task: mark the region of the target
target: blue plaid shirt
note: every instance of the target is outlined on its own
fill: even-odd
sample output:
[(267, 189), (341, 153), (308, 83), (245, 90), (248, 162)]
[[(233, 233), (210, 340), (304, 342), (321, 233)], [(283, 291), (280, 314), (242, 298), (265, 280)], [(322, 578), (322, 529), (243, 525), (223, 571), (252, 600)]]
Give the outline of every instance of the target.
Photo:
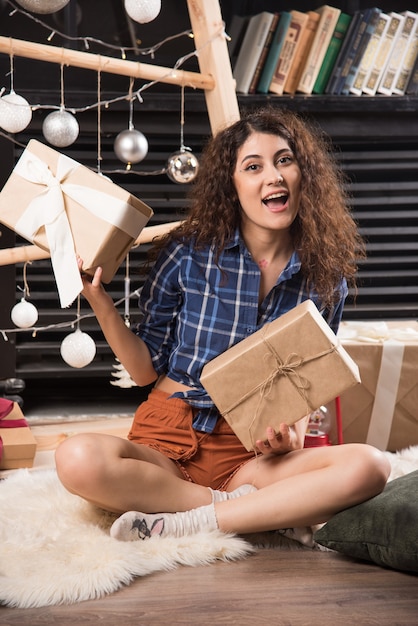
[[(237, 231), (233, 241), (228, 244), (221, 254), (216, 265), (213, 249), (195, 250), (192, 243), (171, 242), (167, 248), (161, 252), (142, 290), (139, 305), (143, 316), (136, 332), (148, 346), (156, 372), (160, 375), (165, 374), (173, 380), (188, 386), (192, 390), (174, 394), (198, 409), (192, 425), (197, 431), (212, 432), (220, 415), (200, 381), (200, 375), (204, 365), (218, 355), (305, 300), (310, 299), (321, 309), (317, 294), (307, 288), (298, 254), (294, 252), (273, 289), (259, 306), (260, 271)], [(332, 310), (322, 310), (321, 313), (335, 333), (340, 323), (347, 287), (344, 280), (339, 288), (342, 294), (339, 302)]]

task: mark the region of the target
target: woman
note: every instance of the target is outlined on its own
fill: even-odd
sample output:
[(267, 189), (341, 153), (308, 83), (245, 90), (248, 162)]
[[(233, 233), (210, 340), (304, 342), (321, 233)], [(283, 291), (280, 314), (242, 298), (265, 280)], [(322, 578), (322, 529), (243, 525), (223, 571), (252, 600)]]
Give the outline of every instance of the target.
[(334, 513), (374, 496), (384, 488), (390, 469), (382, 452), (364, 444), (303, 449), (307, 417), (290, 427), (282, 423), (277, 432), (268, 427), (264, 441), (257, 441), (258, 454), (247, 452), (215, 407), (198, 379), (204, 364), (262, 326), (310, 297), (334, 331), (338, 330), (348, 285), (354, 285), (357, 259), (363, 254), (362, 243), (348, 209), (342, 176), (330, 154), (327, 141), (292, 112), (268, 108), (247, 115), (212, 138), (202, 156), (200, 171), (193, 187), (190, 213), (182, 225), (156, 244), (156, 260), (141, 293), (140, 306), (143, 316), (135, 334), (127, 328), (101, 284), (99, 267), (92, 280), (83, 276), (84, 294), (95, 313), (111, 348), (140, 387), (156, 382), (148, 399), (137, 409), (128, 440), (101, 434), (82, 434), (64, 441), (56, 452), (57, 473), (67, 489), (108, 510), (122, 514), (112, 526), (111, 535), (121, 540), (143, 539), (155, 534), (176, 536), (218, 528), (226, 532), (244, 533), (307, 526), (327, 521)]

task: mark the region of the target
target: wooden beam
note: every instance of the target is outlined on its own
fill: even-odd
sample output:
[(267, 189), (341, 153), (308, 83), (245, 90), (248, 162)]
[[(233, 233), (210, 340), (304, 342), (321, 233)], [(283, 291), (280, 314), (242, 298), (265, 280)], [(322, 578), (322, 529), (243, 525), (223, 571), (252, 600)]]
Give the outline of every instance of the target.
[(170, 68), (126, 60), (64, 48), (1, 36), (0, 41), (0, 52), (37, 60), (77, 67), (85, 69), (120, 75), (182, 86), (187, 86), (210, 91), (215, 88), (215, 82), (213, 76), (178, 69), (174, 70)]
[[(35, 245), (25, 245), (12, 248), (0, 249), (0, 266), (8, 265), (23, 262), (33, 261), (50, 258), (50, 252)], [(134, 247), (146, 243), (150, 243), (156, 238), (164, 235), (174, 228), (180, 225), (181, 221), (175, 221), (153, 226), (145, 227), (141, 232), (139, 236), (132, 246)]]
[(225, 37), (219, 36), (223, 30), (223, 23), (219, 3), (212, 0), (188, 0), (189, 15), (194, 36), (196, 49), (199, 50), (198, 59), (200, 69), (202, 73), (211, 75), (214, 79), (215, 85), (214, 89), (205, 91), (206, 102), (212, 133), (238, 120), (240, 115), (235, 86), (235, 81), (233, 77), (227, 45)]

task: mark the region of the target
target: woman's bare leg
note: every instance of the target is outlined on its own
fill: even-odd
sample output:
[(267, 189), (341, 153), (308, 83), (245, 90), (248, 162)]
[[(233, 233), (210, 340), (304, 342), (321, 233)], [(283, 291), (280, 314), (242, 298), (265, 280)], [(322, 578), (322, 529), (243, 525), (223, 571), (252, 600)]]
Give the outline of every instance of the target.
[(243, 534), (262, 531), (309, 526), (326, 521), (339, 511), (371, 498), (383, 489), (389, 475), (390, 467), (384, 455), (373, 447), (360, 444), (350, 444), (343, 446), (300, 450), (281, 456), (262, 456), (249, 462), (238, 471), (230, 482), (229, 489), (251, 481), (259, 490), (232, 501), (221, 502), (174, 514), (147, 515), (142, 512), (127, 512), (112, 525), (111, 534), (116, 538), (129, 541), (160, 534), (179, 536), (203, 530), (213, 530), (217, 528), (223, 531)]
[(254, 484), (259, 490), (231, 503), (216, 503), (215, 510), (220, 530), (244, 533), (311, 525), (324, 522), (339, 511), (371, 498), (382, 490), (389, 476), (390, 466), (385, 456), (375, 448), (362, 444), (346, 444), (348, 445), (299, 450), (277, 458), (264, 456), (252, 460), (239, 470), (229, 484), (228, 489), (234, 489), (236, 485), (245, 482)]
[(181, 511), (208, 504), (213, 500), (209, 489), (185, 480), (175, 463), (157, 451), (121, 438), (104, 434), (79, 434), (64, 441), (56, 451), (56, 464), (58, 475), (63, 485), (70, 491), (107, 510), (120, 513), (133, 509), (147, 512), (164, 511), (168, 512)]

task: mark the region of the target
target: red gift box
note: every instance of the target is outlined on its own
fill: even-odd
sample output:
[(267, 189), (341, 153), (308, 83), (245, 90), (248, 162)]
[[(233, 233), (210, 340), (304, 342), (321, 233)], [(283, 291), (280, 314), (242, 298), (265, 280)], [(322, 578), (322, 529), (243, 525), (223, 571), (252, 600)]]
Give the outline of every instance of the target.
[(36, 441), (18, 404), (4, 398), (0, 398), (0, 469), (14, 469), (26, 467), (32, 467), (36, 450)]

